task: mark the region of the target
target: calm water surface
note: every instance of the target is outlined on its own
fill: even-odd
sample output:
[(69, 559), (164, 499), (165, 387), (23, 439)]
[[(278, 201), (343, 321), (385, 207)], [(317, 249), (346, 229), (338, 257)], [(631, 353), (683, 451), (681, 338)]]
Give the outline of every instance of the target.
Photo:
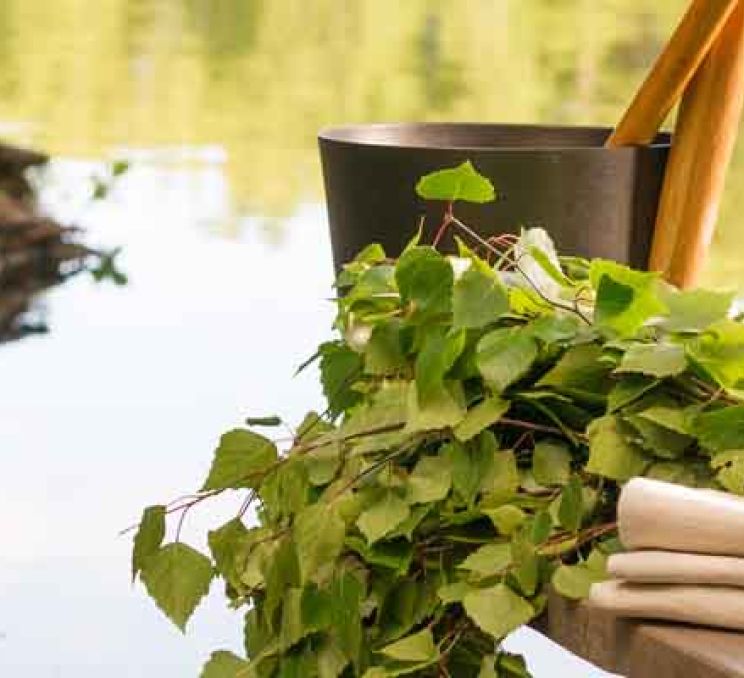
[[(217, 587), (182, 637), (128, 580), (129, 538), (117, 538), (117, 530), (131, 523), (145, 504), (169, 500), (200, 485), (218, 435), (250, 413), (280, 413), (291, 421), (321, 402), (313, 372), (293, 380), (293, 370), (329, 332), (331, 263), (314, 141), (318, 127), (340, 121), (427, 119), (612, 123), (684, 5), (682, 0), (610, 0), (597, 9), (593, 0), (313, 0), (101, 0), (5, 0), (0, 6), (0, 131), (6, 138), (47, 148), (58, 156), (44, 183), (43, 202), (56, 216), (88, 227), (90, 241), (125, 248), (121, 263), (132, 281), (124, 288), (96, 285), (81, 276), (45, 297), (50, 334), (0, 346), (0, 530), (0, 674), (4, 677), (194, 677), (210, 649), (240, 646), (240, 619), (223, 607)], [(744, 158), (738, 151), (708, 278), (711, 283), (744, 288), (743, 233), (736, 204), (744, 182)], [(511, 641), (527, 651), (537, 678), (592, 674), (527, 633)], [(89, 204), (90, 177), (113, 157), (128, 157), (133, 167), (103, 203)], [(204, 528), (236, 508), (229, 500), (207, 513), (192, 513), (186, 526), (187, 537), (200, 546)]]

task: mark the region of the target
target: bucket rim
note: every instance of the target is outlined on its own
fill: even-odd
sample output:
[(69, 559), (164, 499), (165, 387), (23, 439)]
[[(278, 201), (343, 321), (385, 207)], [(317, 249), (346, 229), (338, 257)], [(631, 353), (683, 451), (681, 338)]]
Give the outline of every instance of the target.
[[(511, 144), (498, 145), (445, 143), (435, 144), (430, 142), (438, 133), (445, 135), (458, 131), (476, 133), (505, 131), (511, 133), (525, 132), (525, 136), (543, 133), (554, 134), (583, 132), (608, 137), (612, 131), (612, 127), (585, 125), (562, 125), (470, 122), (379, 122), (373, 123), (334, 125), (322, 128), (317, 135), (320, 143), (385, 149), (478, 152), (574, 152), (578, 151), (593, 152), (625, 152), (643, 149), (666, 149), (671, 146), (672, 134), (667, 132), (659, 132), (651, 144), (618, 148), (608, 148), (601, 145), (573, 142), (540, 145), (527, 141), (525, 145)], [(410, 141), (410, 137), (418, 132), (429, 136), (418, 143)]]

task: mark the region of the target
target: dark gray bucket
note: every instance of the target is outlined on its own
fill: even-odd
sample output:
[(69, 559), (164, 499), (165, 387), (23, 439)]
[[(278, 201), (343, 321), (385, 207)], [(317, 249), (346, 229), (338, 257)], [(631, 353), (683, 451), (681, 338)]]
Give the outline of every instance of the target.
[(397, 255), (413, 234), (422, 214), (427, 214), (426, 237), (429, 242), (441, 219), (443, 204), (428, 204), (416, 196), (414, 188), (419, 176), (471, 159), (477, 169), (493, 181), (498, 197), (496, 202), (485, 205), (457, 204), (456, 215), (484, 236), (519, 232), (520, 227), (542, 226), (551, 234), (561, 253), (614, 259), (643, 269), (646, 265), (670, 141), (669, 135), (660, 135), (652, 146), (609, 149), (602, 147), (611, 129), (591, 127), (563, 127), (475, 124), (402, 124), (342, 126), (321, 131), (319, 138), (334, 258), (337, 269), (370, 242), (381, 242), (390, 255)]

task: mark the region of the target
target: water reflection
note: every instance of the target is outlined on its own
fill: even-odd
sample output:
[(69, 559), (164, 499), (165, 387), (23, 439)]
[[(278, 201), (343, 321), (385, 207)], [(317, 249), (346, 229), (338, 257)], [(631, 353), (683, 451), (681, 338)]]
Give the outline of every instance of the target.
[[(599, 4), (590, 0), (372, 0), (315, 0), (311, 4), (284, 0), (107, 0), (104, 8), (88, 0), (60, 0), (54, 4), (9, 0), (0, 5), (0, 28), (6, 38), (0, 47), (0, 116), (14, 136), (32, 140), (59, 154), (99, 157), (113, 146), (222, 146), (230, 195), (229, 215), (222, 220), (222, 232), (236, 236), (246, 217), (272, 217), (277, 228), (303, 202), (318, 201), (321, 193), (314, 137), (321, 126), (340, 121), (401, 120), (457, 120), (613, 124), (687, 3), (683, 0), (613, 0)], [(716, 283), (744, 282), (744, 266), (733, 253), (743, 244), (737, 205), (744, 175), (744, 149), (737, 151), (708, 279)]]
[(0, 343), (15, 340), (31, 334), (45, 333), (48, 329), (43, 306), (40, 300), (44, 292), (85, 269), (87, 261), (93, 253), (75, 240), (76, 229), (63, 226), (42, 214), (37, 208), (35, 192), (26, 174), (44, 165), (47, 160), (44, 156), (10, 146), (0, 146)]

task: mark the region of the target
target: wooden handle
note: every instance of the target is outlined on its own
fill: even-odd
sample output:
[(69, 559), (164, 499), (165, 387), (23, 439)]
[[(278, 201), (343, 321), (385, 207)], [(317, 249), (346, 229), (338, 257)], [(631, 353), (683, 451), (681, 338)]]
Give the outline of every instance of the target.
[(694, 0), (665, 49), (660, 56), (617, 127), (606, 142), (607, 147), (647, 144), (652, 141), (669, 112), (679, 99), (713, 44), (737, 3), (737, 0)]
[[(662, 218), (675, 220), (657, 224), (660, 239), (668, 239), (669, 235), (661, 235), (676, 230), (674, 249), (667, 270), (667, 280), (683, 289), (696, 284), (703, 269), (707, 253), (714, 231), (728, 167), (736, 141), (744, 99), (744, 1), (736, 7), (685, 96), (684, 115), (680, 122), (680, 138), (674, 143), (679, 146), (673, 159), (679, 163), (679, 169), (673, 164), (665, 181), (664, 193), (668, 194), (667, 200), (678, 202), (667, 209), (667, 216), (662, 211)], [(656, 246), (660, 257), (668, 250), (668, 243)], [(665, 263), (654, 259), (654, 265)]]
[(655, 225), (648, 268), (653, 271), (666, 272), (670, 264), (673, 255), (686, 198), (689, 187), (688, 183), (693, 167), (698, 160), (696, 156), (698, 151), (697, 140), (705, 133), (700, 128), (702, 117), (696, 109), (695, 102), (698, 108), (705, 103), (693, 94), (699, 87), (700, 77), (693, 79), (684, 96), (677, 117), (673, 142), (667, 164)]

